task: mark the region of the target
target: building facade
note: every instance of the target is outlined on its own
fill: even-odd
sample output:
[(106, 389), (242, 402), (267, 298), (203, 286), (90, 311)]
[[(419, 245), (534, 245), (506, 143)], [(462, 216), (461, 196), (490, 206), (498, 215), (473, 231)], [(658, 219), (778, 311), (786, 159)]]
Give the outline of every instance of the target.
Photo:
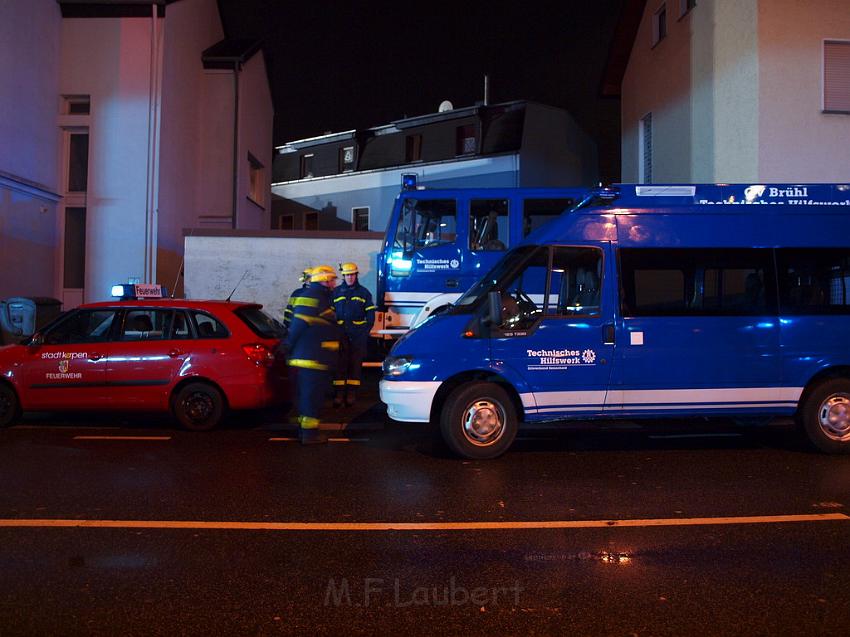
[(226, 40), (215, 0), (189, 0), (115, 3), (42, 0), (11, 0), (0, 5), (0, 148), (0, 243), (3, 265), (0, 275), (0, 298), (16, 295), (57, 297), (67, 309), (82, 302), (109, 298), (112, 285), (123, 281), (159, 282), (180, 292), (184, 228), (203, 226), (266, 228), (270, 218), (271, 137), (273, 112), (264, 59), (255, 46)]
[(355, 130), (290, 142), (276, 149), (272, 190), (274, 197), (274, 228), (287, 230), (327, 230), (384, 231), (404, 174), (415, 173), (420, 184), (431, 187), (531, 187), (593, 185), (598, 178), (597, 147), (565, 110), (523, 101), (458, 109), (448, 108), (436, 113), (395, 121), (387, 125), (361, 131)]
[[(635, 17), (633, 27), (619, 29), (609, 59), (608, 80), (602, 92), (622, 95), (622, 181), (627, 182), (845, 182), (850, 180), (850, 41), (850, 7), (847, 0), (644, 0), (628, 2), (624, 14), (627, 23), (630, 10)], [(617, 83), (617, 50), (630, 50)]]

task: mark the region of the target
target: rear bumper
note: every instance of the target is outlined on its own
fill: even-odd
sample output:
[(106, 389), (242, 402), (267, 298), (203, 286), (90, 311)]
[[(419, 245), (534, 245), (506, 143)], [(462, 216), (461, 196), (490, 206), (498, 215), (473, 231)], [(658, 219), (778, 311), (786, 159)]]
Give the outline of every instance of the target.
[(382, 379), (379, 386), (381, 400), (386, 404), (389, 417), (395, 420), (410, 422), (429, 422), (433, 400), (441, 384), (441, 381), (390, 381)]
[(277, 370), (264, 368), (255, 374), (245, 375), (229, 379), (228, 383), (223, 388), (227, 396), (228, 406), (233, 409), (258, 409), (283, 403), (290, 399), (290, 386), (285, 373)]

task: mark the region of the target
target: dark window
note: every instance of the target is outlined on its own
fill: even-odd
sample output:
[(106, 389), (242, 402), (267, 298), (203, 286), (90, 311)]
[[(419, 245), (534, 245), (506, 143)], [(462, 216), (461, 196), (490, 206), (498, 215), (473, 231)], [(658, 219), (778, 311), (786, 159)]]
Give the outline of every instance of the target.
[(84, 96), (67, 96), (65, 99), (65, 112), (70, 115), (86, 115), (90, 114), (90, 96)]
[(403, 209), (396, 232), (394, 247), (402, 250), (404, 254), (411, 254), (414, 250), (431, 248), (443, 245), (454, 243), (456, 239), (456, 201), (452, 199), (442, 200), (420, 200), (409, 198), (404, 201)]
[(354, 231), (369, 231), (369, 208), (367, 207), (352, 208), (352, 227)]
[(88, 133), (73, 133), (69, 135), (69, 157), (68, 192), (85, 192), (87, 188), (88, 154), (89, 146), (89, 137)]
[(541, 249), (534, 253), (531, 257), (515, 275), (503, 282), (498, 283), (496, 289), (500, 292), (502, 303), (502, 320), (501, 329), (506, 330), (526, 329), (530, 327), (542, 316), (545, 303), (545, 298), (547, 275), (549, 264), (549, 250)]
[(624, 249), (619, 250), (622, 279), (624, 316), (669, 316), (758, 315), (774, 313), (776, 308), (771, 251), (766, 249)]
[(649, 184), (653, 183), (652, 164), (652, 114), (649, 113), (640, 119), (641, 158), (640, 156), (641, 164), (639, 179), (642, 183)]
[(84, 288), (85, 282), (85, 253), (86, 231), (86, 207), (67, 207), (65, 211), (64, 246), (64, 261), (63, 276), (65, 288)]
[(406, 135), (405, 160), (408, 163), (422, 160), (422, 134)]
[(528, 199), (523, 202), (523, 238), (531, 232), (535, 230), (573, 206), (578, 202), (571, 198), (561, 198), (557, 199)]
[(119, 339), (123, 341), (156, 340), (168, 339), (170, 331), (174, 312), (170, 310), (144, 309), (135, 309), (126, 311)]
[(257, 336), (268, 339), (281, 338), (283, 335), (283, 326), (277, 321), (266, 313), (261, 308), (255, 307), (243, 307), (235, 310), (235, 313)]
[(199, 338), (227, 338), (229, 335), (227, 328), (215, 318), (208, 314), (196, 311), (191, 314), (196, 327), (196, 332)]
[(353, 145), (339, 148), (339, 172), (348, 172), (353, 171), (355, 162), (355, 150)]
[(300, 178), (310, 178), (314, 176), (314, 170), (313, 166), (314, 154), (307, 154), (300, 157)]
[(471, 124), (467, 125), (456, 127), (456, 155), (474, 154), (477, 149), (476, 141), (475, 126)]
[(290, 214), (284, 214), (279, 216), (278, 221), (278, 229), (283, 230), (294, 230), (294, 215)]
[(471, 200), (470, 205), (470, 217), (469, 248), (474, 251), (498, 251), (507, 249), (508, 239), (508, 199), (493, 199), (491, 200)]
[(846, 113), (850, 112), (850, 41), (824, 41), (824, 85), (823, 107), (825, 111)]
[(653, 16), (652, 46), (654, 46), (667, 36), (666, 5), (662, 4), (658, 11)]
[(111, 329), (115, 314), (115, 310), (81, 310), (70, 314), (63, 320), (45, 332), (44, 343), (49, 344), (60, 344), (93, 343), (105, 342), (109, 340)]
[(171, 338), (179, 340), (191, 339), (193, 336), (190, 327), (190, 322), (184, 311), (175, 311), (173, 319), (173, 323), (171, 329)]
[(312, 231), (313, 230), (318, 230), (318, 212), (309, 212), (305, 213), (304, 220), (304, 229)]
[(850, 288), (850, 248), (813, 248), (809, 249), (777, 249), (777, 260), (779, 276), (781, 312), (791, 314), (850, 314), (850, 303), (848, 299), (848, 288)]

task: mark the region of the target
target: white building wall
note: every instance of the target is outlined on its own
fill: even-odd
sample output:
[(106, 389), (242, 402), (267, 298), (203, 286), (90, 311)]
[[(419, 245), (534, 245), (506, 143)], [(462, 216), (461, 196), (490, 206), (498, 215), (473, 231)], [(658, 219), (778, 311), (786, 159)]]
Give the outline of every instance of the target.
[(0, 298), (18, 295), (33, 296), (57, 296), (56, 281), (58, 270), (58, 166), (59, 159), (56, 121), (59, 110), (59, 97), (56, 90), (59, 76), (59, 40), (61, 17), (59, 5), (53, 0), (7, 0), (0, 3), (0, 138)]
[[(203, 214), (198, 194), (211, 187), (220, 176), (199, 169), (207, 136), (230, 140), (227, 131), (232, 129), (232, 120), (226, 129), (205, 130), (203, 119), (198, 116), (199, 108), (204, 109), (206, 75), (202, 66), (201, 52), (222, 39), (223, 33), (215, 0), (182, 0), (168, 6), (165, 19), (162, 89), (162, 122), (160, 138), (157, 256), (157, 281), (171, 289), (177, 280), (177, 294), (182, 293), (182, 281), (178, 278), (183, 252), (183, 229), (198, 226), (198, 215)], [(223, 108), (222, 104), (213, 104), (212, 108)], [(229, 169), (229, 163), (225, 161), (223, 169)]]
[(759, 92), (761, 115), (759, 119), (759, 180), (785, 182), (850, 182), (850, 114), (822, 114), (823, 44), (824, 39), (850, 40), (850, 2), (846, 0), (762, 0), (759, 4), (759, 54), (761, 62)]
[[(239, 150), (237, 158), (239, 190), (237, 199), (238, 207), (237, 216), (239, 228), (247, 229), (266, 230), (270, 228), (271, 210), (271, 179), (273, 144), (273, 109), (263, 54), (258, 51), (243, 67), (240, 73), (239, 137)], [(255, 202), (249, 199), (250, 183), (248, 152), (263, 165), (263, 176), (262, 201)]]
[[(668, 35), (652, 47), (653, 16), (665, 1), (661, 0), (648, 0), (635, 40), (622, 84), (621, 116), (622, 142), (621, 172), (623, 182), (637, 182), (642, 158), (639, 130), (640, 120), (650, 112), (652, 116), (652, 170), (654, 182), (690, 182), (691, 138), (691, 60), (690, 43), (692, 14), (678, 20), (678, 0), (666, 1)], [(702, 1), (697, 8), (702, 10)]]
[(60, 92), (64, 94), (87, 94), (91, 96), (87, 214), (85, 301), (109, 299), (112, 285), (132, 277), (145, 278), (147, 196), (148, 192), (148, 158), (152, 47), (152, 18), (73, 18), (62, 20), (62, 43)]

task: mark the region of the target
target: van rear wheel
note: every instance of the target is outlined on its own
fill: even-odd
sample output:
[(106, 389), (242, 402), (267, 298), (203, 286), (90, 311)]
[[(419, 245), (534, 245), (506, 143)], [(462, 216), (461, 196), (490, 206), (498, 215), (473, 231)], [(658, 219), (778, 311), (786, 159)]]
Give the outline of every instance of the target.
[(819, 450), (826, 453), (850, 453), (850, 379), (836, 378), (819, 383), (813, 387), (801, 407), (799, 413), (801, 424), (811, 444)]
[(516, 436), (518, 424), (516, 410), (507, 392), (497, 384), (485, 382), (474, 382), (462, 385), (451, 392), (442, 410), (440, 424), (442, 436), (449, 448), (456, 454), (469, 459), (489, 459), (497, 457), (507, 451)]

